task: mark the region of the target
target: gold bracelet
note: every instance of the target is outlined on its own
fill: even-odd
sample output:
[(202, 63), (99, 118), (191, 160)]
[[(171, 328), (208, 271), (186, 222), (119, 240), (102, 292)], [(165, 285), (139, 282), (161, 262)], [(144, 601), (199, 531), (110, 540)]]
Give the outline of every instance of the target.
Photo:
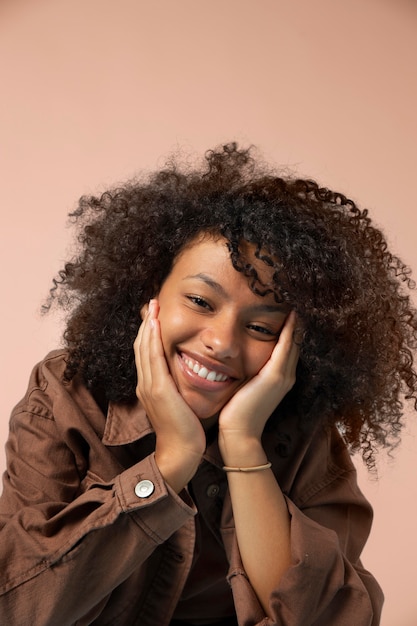
[(253, 472), (262, 471), (270, 468), (272, 464), (271, 462), (267, 462), (266, 464), (256, 466), (248, 467), (237, 467), (223, 466), (223, 470), (226, 472)]

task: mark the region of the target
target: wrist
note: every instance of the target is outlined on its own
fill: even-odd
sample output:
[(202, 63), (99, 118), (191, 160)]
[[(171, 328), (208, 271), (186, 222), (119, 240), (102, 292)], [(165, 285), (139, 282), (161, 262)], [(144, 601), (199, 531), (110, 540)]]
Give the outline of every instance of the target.
[(227, 466), (223, 466), (223, 470), (227, 473), (235, 472), (242, 473), (251, 473), (268, 470), (272, 465), (271, 461), (266, 463), (258, 466), (247, 466), (243, 467)]
[(163, 451), (155, 449), (155, 460), (159, 470), (165, 482), (177, 493), (178, 493), (185, 487), (195, 474), (201, 461), (202, 455), (183, 451), (180, 455), (178, 451), (170, 450)]
[(238, 467), (252, 467), (264, 465), (268, 462), (267, 457), (260, 440), (255, 437), (244, 438), (236, 437), (226, 438), (222, 440), (219, 433), (219, 446), (222, 456), (223, 461), (225, 466)]

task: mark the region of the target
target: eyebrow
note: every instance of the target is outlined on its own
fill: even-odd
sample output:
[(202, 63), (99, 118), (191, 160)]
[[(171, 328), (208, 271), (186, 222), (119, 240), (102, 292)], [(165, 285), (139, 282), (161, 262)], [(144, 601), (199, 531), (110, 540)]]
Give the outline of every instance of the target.
[[(228, 298), (228, 295), (221, 284), (214, 280), (209, 276), (203, 273), (198, 273), (198, 274), (186, 276), (183, 280), (192, 279), (196, 279), (202, 281), (214, 290), (224, 298)], [(288, 306), (285, 303), (281, 304), (271, 304), (261, 303), (250, 307), (259, 312), (288, 314), (289, 312)]]
[(194, 275), (189, 275), (184, 278), (184, 280), (191, 279), (197, 279), (202, 281), (222, 296), (227, 297), (227, 294), (222, 285), (215, 281), (207, 275), (203, 273), (199, 273)]

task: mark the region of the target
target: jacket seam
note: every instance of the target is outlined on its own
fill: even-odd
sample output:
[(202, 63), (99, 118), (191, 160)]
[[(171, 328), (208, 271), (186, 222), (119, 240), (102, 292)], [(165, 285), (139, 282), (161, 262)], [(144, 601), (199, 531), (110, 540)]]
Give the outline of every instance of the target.
[(297, 501), (300, 505), (304, 505), (312, 498), (339, 479), (350, 475), (355, 474), (356, 470), (354, 468), (350, 469), (344, 469), (332, 464), (328, 466), (328, 470), (321, 480), (311, 485), (304, 491), (301, 497), (297, 497)]

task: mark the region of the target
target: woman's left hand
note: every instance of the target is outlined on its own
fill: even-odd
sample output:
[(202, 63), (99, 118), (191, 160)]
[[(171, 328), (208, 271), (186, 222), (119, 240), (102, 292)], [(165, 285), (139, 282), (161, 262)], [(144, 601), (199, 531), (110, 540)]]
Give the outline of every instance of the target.
[[(224, 407), (219, 415), (219, 444), (223, 457), (224, 462), (228, 465), (240, 464), (241, 460), (251, 462), (247, 455), (255, 443), (260, 444), (261, 438), (266, 422), (274, 410), (294, 384), (296, 379), (296, 371), (299, 355), (299, 346), (295, 343), (293, 338), (296, 322), (296, 314), (292, 310), (287, 319), (269, 360), (256, 375), (240, 389), (236, 393)], [(254, 455), (253, 462), (257, 465), (257, 460)]]
[[(272, 470), (256, 472), (228, 472), (227, 475), (238, 545), (245, 572), (263, 607), (266, 615), (270, 616), (270, 597), (291, 562), (290, 531), (290, 518), (285, 500)], [(297, 315), (293, 311), (287, 318), (277, 343), (268, 361), (254, 377), (241, 387), (221, 411), (219, 418), (219, 446), (224, 464), (236, 468), (263, 466), (268, 460), (262, 445), (261, 438), (266, 422), (276, 407), (295, 383), (299, 349), (293, 339)]]

